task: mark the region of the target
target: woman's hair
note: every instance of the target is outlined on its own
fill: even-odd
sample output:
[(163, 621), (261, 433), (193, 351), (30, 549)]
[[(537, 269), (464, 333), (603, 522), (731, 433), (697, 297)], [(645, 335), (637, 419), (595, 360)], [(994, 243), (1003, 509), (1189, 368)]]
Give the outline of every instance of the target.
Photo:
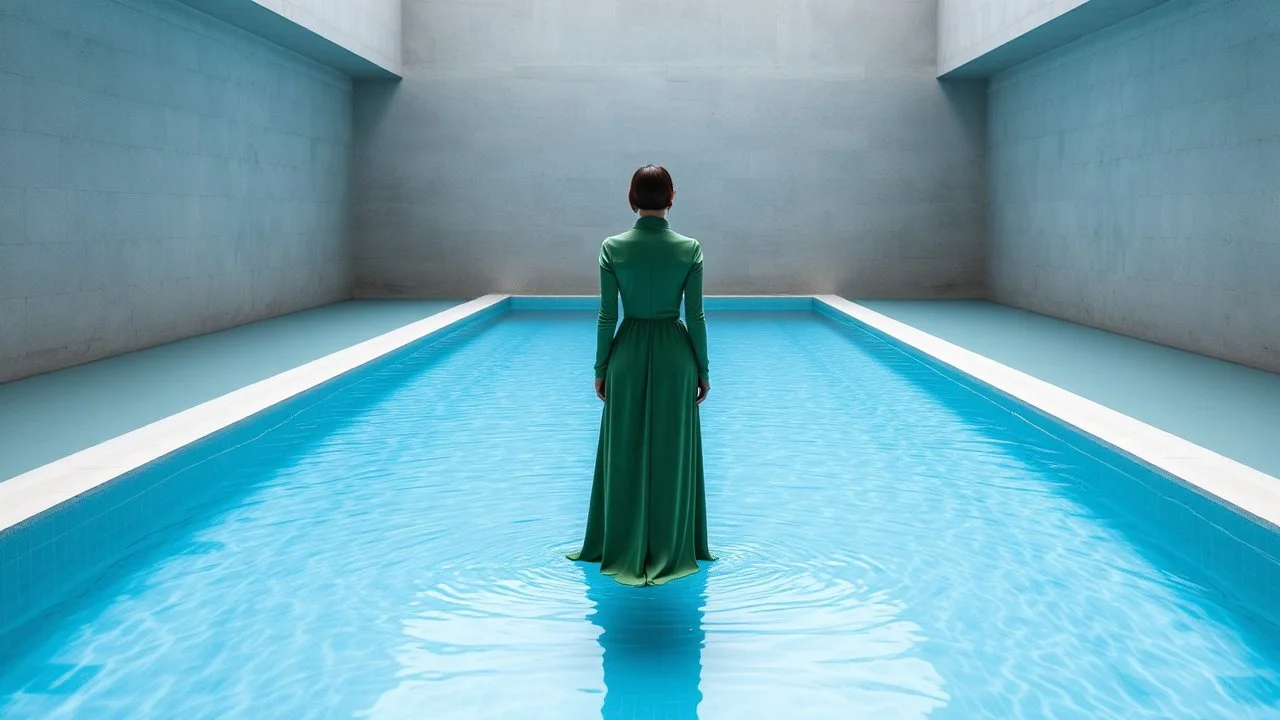
[(629, 195), (630, 204), (634, 210), (664, 210), (671, 207), (674, 195), (674, 188), (671, 176), (664, 167), (653, 165), (646, 165), (635, 172), (632, 178)]

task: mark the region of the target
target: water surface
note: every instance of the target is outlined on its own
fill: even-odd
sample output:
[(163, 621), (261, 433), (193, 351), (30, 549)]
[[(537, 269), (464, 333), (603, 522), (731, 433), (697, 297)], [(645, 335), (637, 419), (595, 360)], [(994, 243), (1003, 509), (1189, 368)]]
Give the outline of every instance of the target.
[(712, 546), (720, 559), (697, 577), (660, 588), (625, 588), (561, 557), (576, 548), (585, 518), (600, 410), (590, 384), (595, 322), (589, 313), (518, 312), (436, 343), (367, 377), (247, 444), (233, 447), (186, 471), (192, 484), (233, 480), (238, 492), (178, 517), (0, 668), (0, 716), (7, 718), (682, 718), (1274, 718), (1280, 715), (1280, 643), (1274, 626), (1236, 610), (1196, 569), (1178, 561), (1177, 541), (1134, 521), (1097, 494), (1099, 461), (872, 337), (806, 313), (717, 313), (710, 319), (713, 391), (703, 411)]

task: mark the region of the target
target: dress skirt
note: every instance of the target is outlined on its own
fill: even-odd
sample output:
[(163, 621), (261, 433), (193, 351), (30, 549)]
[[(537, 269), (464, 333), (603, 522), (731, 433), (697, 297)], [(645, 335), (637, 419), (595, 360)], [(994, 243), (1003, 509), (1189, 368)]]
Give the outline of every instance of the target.
[(624, 319), (613, 340), (605, 377), (605, 397), (586, 532), (582, 549), (569, 559), (600, 564), (601, 572), (626, 585), (658, 585), (699, 572), (698, 560), (713, 561), (708, 548), (705, 492), (699, 412), (696, 397), (698, 375), (694, 349), (685, 326), (677, 319)]

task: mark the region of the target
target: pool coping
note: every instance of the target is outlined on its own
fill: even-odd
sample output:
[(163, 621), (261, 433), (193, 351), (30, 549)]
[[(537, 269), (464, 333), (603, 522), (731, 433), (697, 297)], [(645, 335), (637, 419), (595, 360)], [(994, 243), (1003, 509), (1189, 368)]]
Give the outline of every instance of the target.
[(1167, 475), (1210, 497), (1226, 504), (1273, 531), (1280, 531), (1280, 479), (1057, 386), (947, 341), (836, 295), (815, 295), (814, 299), (831, 310), (888, 336), (950, 367)]
[[(162, 419), (0, 482), (0, 533), (191, 444), (364, 365), (509, 301), (516, 310), (523, 306), (556, 308), (556, 300), (569, 300), (575, 306), (596, 296), (490, 294), (466, 302)], [(910, 347), (963, 374), (1080, 431), (1236, 509), (1265, 526), (1280, 530), (1280, 480), (1194, 443), (884, 315), (836, 295), (708, 295), (709, 302), (715, 299), (807, 302), (814, 309), (817, 303)]]
[(0, 534), (16, 526), (122, 476), (355, 369), (508, 301), (508, 295), (493, 294), (482, 296), (223, 395), (0, 482)]

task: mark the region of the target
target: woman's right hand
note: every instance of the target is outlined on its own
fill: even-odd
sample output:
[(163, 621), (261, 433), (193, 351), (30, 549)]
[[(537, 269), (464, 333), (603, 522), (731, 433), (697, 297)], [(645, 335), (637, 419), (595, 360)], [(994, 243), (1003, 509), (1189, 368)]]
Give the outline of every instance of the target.
[(697, 389), (696, 402), (700, 405), (706, 398), (711, 386), (709, 380), (705, 379), (699, 379), (698, 382)]

